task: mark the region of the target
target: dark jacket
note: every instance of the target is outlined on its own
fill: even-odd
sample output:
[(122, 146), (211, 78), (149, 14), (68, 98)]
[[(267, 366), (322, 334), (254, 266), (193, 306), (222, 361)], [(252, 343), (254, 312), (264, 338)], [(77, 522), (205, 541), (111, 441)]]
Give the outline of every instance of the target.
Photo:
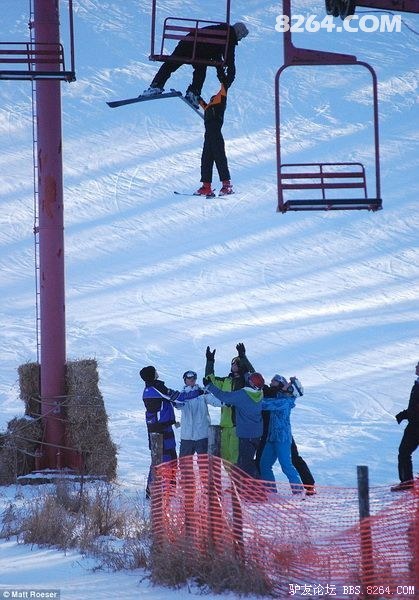
[[(196, 47), (195, 57), (204, 60), (225, 61), (224, 67), (217, 67), (217, 76), (220, 82), (225, 84), (226, 88), (230, 87), (234, 80), (236, 71), (235, 64), (235, 48), (238, 43), (237, 36), (233, 26), (229, 26), (227, 24), (213, 25), (198, 29), (200, 35), (207, 30), (225, 30), (228, 26), (229, 30), (229, 37), (226, 52), (225, 45), (201, 42), (197, 42)], [(188, 38), (193, 38), (194, 33), (189, 33), (184, 39), (180, 41), (176, 49), (176, 54), (187, 56), (192, 56), (193, 42), (188, 40)]]
[(179, 392), (166, 387), (163, 381), (155, 380), (152, 382), (147, 382), (143, 394), (143, 401), (146, 408), (146, 420), (147, 428), (149, 433), (162, 433), (167, 432), (176, 421), (173, 406), (173, 402), (181, 402), (189, 400), (202, 394), (203, 390), (193, 390), (189, 392)]
[(419, 381), (416, 380), (412, 388), (409, 401), (408, 408), (405, 410), (400, 412), (396, 417), (399, 423), (403, 420), (407, 419), (410, 425), (414, 426), (415, 428), (419, 430)]
[(224, 118), (224, 113), (226, 108), (227, 94), (224, 84), (221, 84), (221, 88), (219, 92), (215, 95), (211, 97), (210, 101), (207, 104), (201, 97), (199, 101), (201, 106), (204, 110), (204, 120), (206, 127), (206, 131), (209, 123), (213, 121), (217, 121), (220, 123), (220, 127), (222, 126)]

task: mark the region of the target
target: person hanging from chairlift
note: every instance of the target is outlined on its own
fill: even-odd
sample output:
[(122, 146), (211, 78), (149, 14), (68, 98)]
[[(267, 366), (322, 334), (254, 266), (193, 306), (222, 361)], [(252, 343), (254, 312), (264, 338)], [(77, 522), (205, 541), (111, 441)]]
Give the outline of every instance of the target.
[(194, 194), (209, 197), (214, 197), (215, 195), (212, 184), (213, 167), (215, 163), (222, 186), (219, 192), (219, 196), (229, 195), (234, 193), (230, 178), (230, 173), (226, 156), (224, 139), (222, 133), (222, 129), (226, 104), (227, 92), (223, 84), (221, 84), (221, 89), (216, 95), (212, 96), (208, 104), (201, 97), (200, 104), (204, 110), (204, 120), (205, 128), (204, 143), (201, 158), (201, 179), (202, 185)]
[[(237, 22), (232, 26), (224, 23), (200, 28), (199, 33), (211, 30), (223, 30), (229, 28), (227, 49), (224, 45), (197, 41), (195, 48), (195, 56), (197, 60), (224, 62), (224, 67), (217, 66), (217, 77), (227, 90), (235, 80), (235, 48), (239, 41), (248, 35), (248, 30), (245, 24), (241, 22)], [(165, 84), (170, 77), (179, 67), (183, 65), (182, 57), (191, 59), (194, 47), (193, 40), (194, 32), (190, 32), (179, 42), (171, 55), (175, 59), (164, 62), (151, 82), (150, 87), (140, 95), (145, 96), (150, 96), (163, 93)], [(199, 100), (204, 82), (206, 77), (207, 65), (199, 63), (192, 63), (193, 69), (192, 82), (187, 89), (185, 97), (195, 108), (199, 108)]]

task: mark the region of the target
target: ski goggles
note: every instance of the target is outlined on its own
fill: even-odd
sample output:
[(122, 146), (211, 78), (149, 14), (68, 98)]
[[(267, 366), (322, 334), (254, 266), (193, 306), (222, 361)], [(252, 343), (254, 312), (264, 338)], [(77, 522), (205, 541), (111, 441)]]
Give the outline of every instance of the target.
[(183, 376), (183, 379), (187, 379), (192, 378), (197, 379), (197, 373), (193, 371), (186, 371)]

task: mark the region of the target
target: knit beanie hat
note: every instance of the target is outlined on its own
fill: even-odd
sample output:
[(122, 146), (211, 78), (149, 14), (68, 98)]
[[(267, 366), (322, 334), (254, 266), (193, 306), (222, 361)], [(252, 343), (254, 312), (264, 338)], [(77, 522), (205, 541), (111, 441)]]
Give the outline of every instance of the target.
[(151, 366), (146, 366), (140, 370), (140, 377), (145, 381), (143, 382), (149, 383), (154, 381), (156, 377), (156, 371), (155, 367)]
[(246, 26), (243, 22), (238, 22), (233, 25), (237, 38), (238, 42), (239, 41), (248, 35), (249, 32)]

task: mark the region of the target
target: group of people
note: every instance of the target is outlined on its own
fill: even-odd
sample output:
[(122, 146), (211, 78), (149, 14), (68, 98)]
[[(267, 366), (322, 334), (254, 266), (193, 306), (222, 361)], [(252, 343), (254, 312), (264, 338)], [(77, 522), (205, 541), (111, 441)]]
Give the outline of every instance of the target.
[[(172, 390), (161, 381), (154, 366), (141, 368), (140, 375), (145, 384), (143, 399), (146, 410), (146, 422), (149, 434), (156, 432), (163, 434), (163, 462), (170, 461), (177, 457), (173, 426), (177, 424), (174, 407), (182, 412), (179, 457), (207, 454), (210, 418), (207, 404), (220, 407), (221, 446), (220, 450), (221, 458), (238, 467), (251, 477), (265, 481), (269, 491), (276, 492), (276, 487), (273, 466), (278, 461), (291, 486), (292, 494), (315, 494), (315, 481), (304, 459), (300, 456), (291, 432), (290, 413), (295, 404), (295, 397), (303, 395), (303, 388), (296, 377), (288, 379), (280, 375), (274, 375), (268, 386), (261, 374), (255, 371), (247, 357), (244, 343), (239, 343), (236, 347), (238, 354), (232, 359), (230, 373), (225, 376), (215, 376), (215, 351), (207, 347), (204, 387), (197, 384), (197, 372), (187, 371), (183, 374), (184, 386), (182, 391)], [(152, 472), (150, 468), (146, 493), (149, 497)]]
[[(177, 459), (176, 444), (173, 426), (178, 424), (173, 408), (179, 409), (182, 413), (179, 457), (207, 454), (210, 420), (208, 404), (221, 408), (220, 426), (221, 430), (221, 458), (238, 467), (250, 476), (265, 481), (269, 491), (277, 492), (273, 468), (277, 460), (290, 484), (293, 493), (316, 494), (315, 481), (309, 468), (299, 453), (291, 431), (290, 414), (296, 398), (303, 395), (303, 388), (297, 377), (288, 378), (275, 373), (268, 386), (261, 374), (255, 371), (247, 357), (244, 343), (236, 345), (237, 355), (232, 358), (230, 372), (225, 376), (214, 375), (216, 350), (206, 349), (206, 364), (202, 387), (197, 382), (197, 372), (189, 370), (183, 374), (184, 388), (180, 391), (167, 388), (153, 365), (141, 368), (140, 375), (144, 382), (143, 400), (146, 410), (146, 421), (149, 437), (151, 433), (161, 433), (163, 437), (163, 463)], [(395, 492), (413, 489), (414, 483), (412, 455), (419, 445), (419, 361), (416, 366), (416, 379), (411, 391), (408, 407), (396, 415), (397, 423), (408, 421), (399, 447), (398, 464), (400, 483), (390, 489)], [(146, 493), (149, 498), (152, 471), (150, 467)]]
[[(184, 97), (197, 109), (200, 105), (204, 110), (204, 122), (205, 128), (204, 143), (201, 158), (201, 185), (194, 195), (213, 197), (215, 193), (212, 185), (213, 169), (215, 163), (222, 186), (219, 192), (220, 197), (234, 193), (226, 154), (222, 129), (227, 102), (227, 92), (235, 78), (235, 48), (240, 40), (247, 36), (249, 32), (245, 24), (240, 21), (232, 25), (224, 24), (212, 25), (198, 29), (201, 36), (201, 41), (194, 41), (195, 31), (187, 34), (177, 45), (168, 61), (164, 62), (151, 82), (150, 87), (140, 95), (145, 96), (154, 96), (164, 93), (164, 86), (169, 78), (180, 66), (194, 57), (192, 82), (187, 89)], [(217, 63), (217, 77), (221, 85), (219, 92), (211, 97), (209, 103), (205, 102), (201, 96), (202, 88), (206, 77), (207, 67), (211, 62)], [(216, 43), (209, 36), (218, 30), (226, 31), (226, 43), (222, 42)]]

